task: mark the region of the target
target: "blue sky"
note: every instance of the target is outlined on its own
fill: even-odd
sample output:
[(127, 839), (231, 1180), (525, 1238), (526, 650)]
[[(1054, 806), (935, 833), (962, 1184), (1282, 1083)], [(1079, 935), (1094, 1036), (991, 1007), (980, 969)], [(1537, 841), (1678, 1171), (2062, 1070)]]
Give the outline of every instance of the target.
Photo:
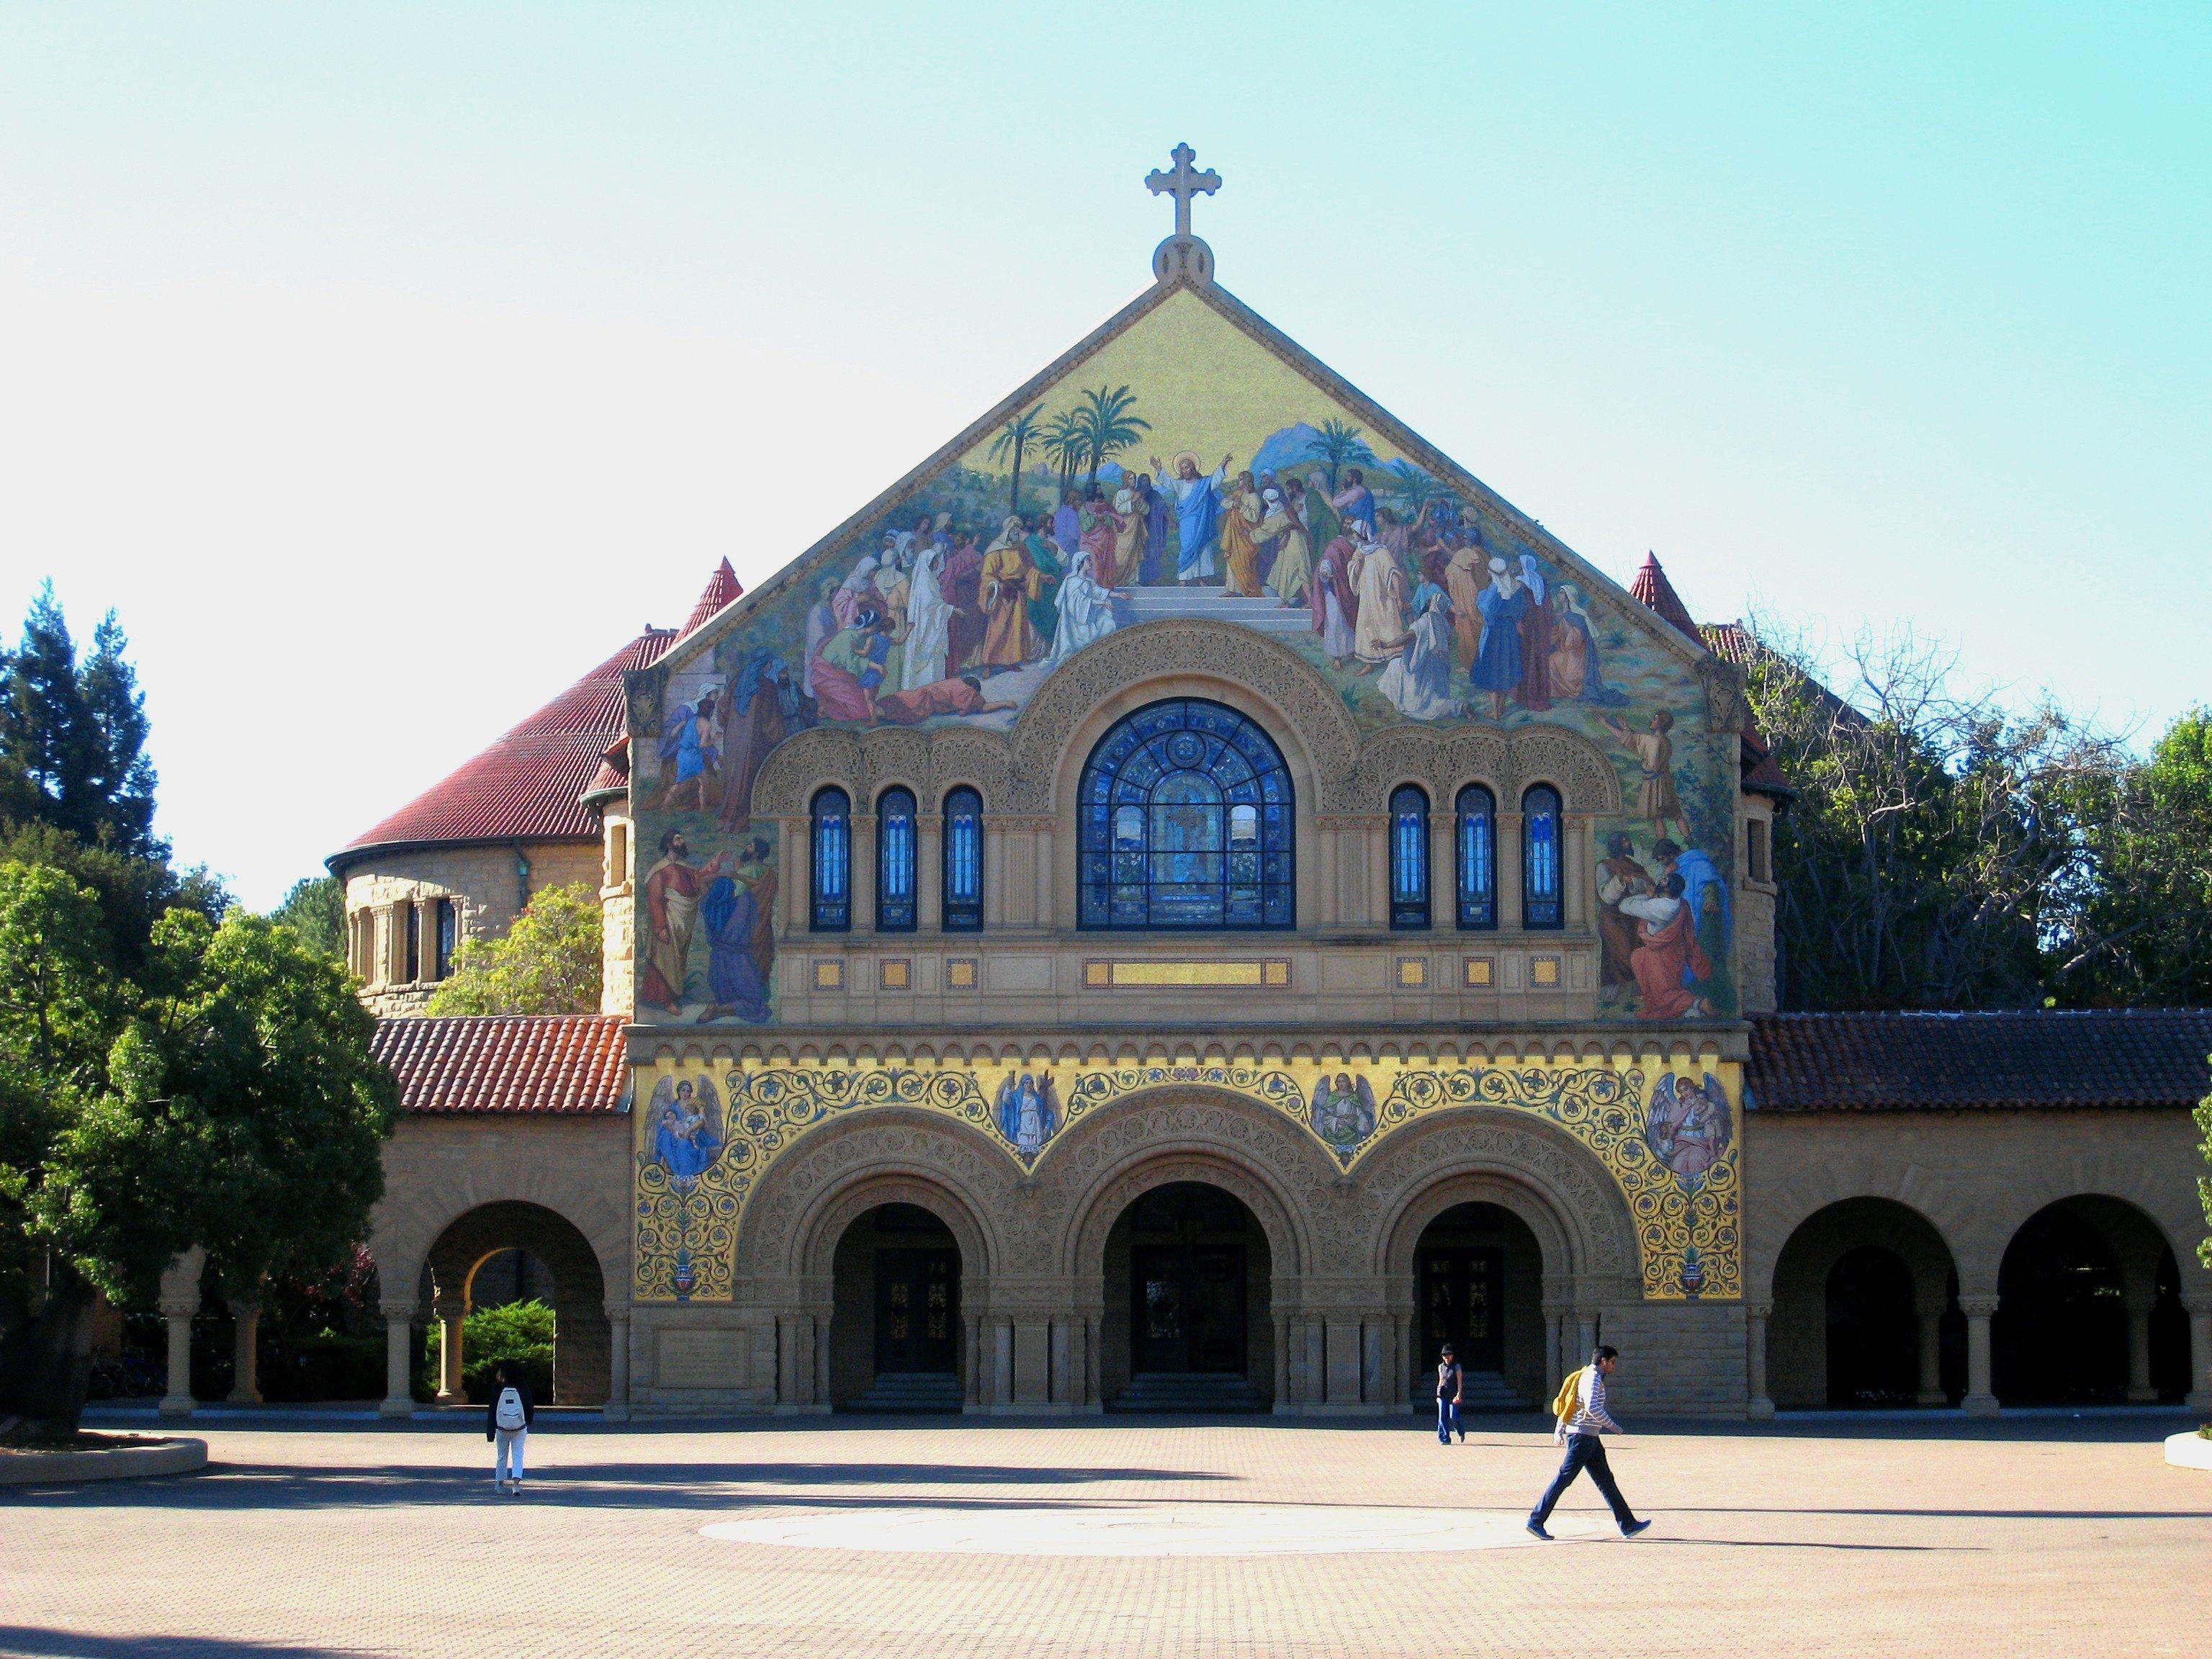
[(1770, 611), (1831, 641), (1906, 622), (1955, 646), (1968, 680), (2063, 697), (2146, 735), (2212, 692), (2212, 13), (2201, 7), (1269, 7), (110, 6), (0, 9), (0, 613), (9, 624), (49, 574), (82, 634), (108, 605), (122, 612), (149, 694), (167, 833), (259, 905), (649, 623), (678, 623), (724, 553), (750, 585), (784, 562), (1142, 289), (1169, 210), (1141, 181), (1183, 139), (1226, 183), (1196, 210), (1226, 285), (1601, 568), (1625, 580), (1650, 547), (1703, 617)]

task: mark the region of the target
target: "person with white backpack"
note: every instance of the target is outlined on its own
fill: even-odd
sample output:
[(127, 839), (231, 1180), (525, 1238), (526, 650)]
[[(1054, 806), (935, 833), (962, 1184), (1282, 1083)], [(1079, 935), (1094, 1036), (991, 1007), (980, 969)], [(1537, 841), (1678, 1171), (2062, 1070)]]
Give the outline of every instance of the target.
[(486, 1413), (486, 1438), (495, 1444), (495, 1488), (518, 1496), (523, 1485), (526, 1444), (528, 1430), (534, 1420), (534, 1406), (530, 1391), (514, 1368), (503, 1362), (496, 1369), (495, 1390)]

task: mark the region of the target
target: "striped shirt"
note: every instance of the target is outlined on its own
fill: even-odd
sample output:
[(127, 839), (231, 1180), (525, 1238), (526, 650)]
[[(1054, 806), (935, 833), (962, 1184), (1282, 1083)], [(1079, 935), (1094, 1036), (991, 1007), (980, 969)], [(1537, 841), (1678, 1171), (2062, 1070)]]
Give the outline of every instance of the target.
[(1563, 1425), (1566, 1433), (1599, 1435), (1607, 1432), (1623, 1432), (1619, 1424), (1610, 1416), (1607, 1407), (1607, 1392), (1603, 1374), (1595, 1363), (1583, 1370), (1578, 1381), (1577, 1407)]

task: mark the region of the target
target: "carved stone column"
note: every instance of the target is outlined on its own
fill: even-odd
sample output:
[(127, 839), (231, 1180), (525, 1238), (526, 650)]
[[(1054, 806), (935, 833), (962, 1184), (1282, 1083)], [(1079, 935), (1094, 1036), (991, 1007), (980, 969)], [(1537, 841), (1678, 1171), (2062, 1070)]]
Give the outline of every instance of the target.
[(167, 1323), (167, 1389), (159, 1409), (162, 1417), (191, 1418), (196, 1407), (191, 1388), (191, 1322), (200, 1304), (200, 1276), (205, 1262), (205, 1251), (196, 1246), (173, 1259), (161, 1278), (159, 1306)]
[(2212, 1411), (2212, 1293), (2186, 1296), (2182, 1299), (2189, 1316), (2191, 1339), (2191, 1389), (2185, 1401), (2189, 1409), (2200, 1413)]
[(1278, 1312), (1273, 1315), (1273, 1413), (1286, 1414), (1293, 1409), (1291, 1394), (1291, 1322), (1286, 1315)]
[(1990, 1321), (2000, 1304), (1996, 1296), (1961, 1297), (1960, 1306), (1967, 1319), (1967, 1388), (1960, 1407), (1969, 1416), (1994, 1416), (1999, 1414), (1999, 1403), (1992, 1389)]
[(1923, 1406), (1939, 1407), (1948, 1405), (1948, 1395), (1942, 1382), (1942, 1322), (1944, 1308), (1940, 1302), (1932, 1308), (1923, 1306), (1917, 1310), (1918, 1327), (1918, 1385), (1916, 1402)]
[(1546, 1334), (1545, 1349), (1546, 1365), (1545, 1376), (1546, 1402), (1556, 1398), (1565, 1373), (1564, 1355), (1565, 1329), (1567, 1310), (1564, 1304), (1547, 1301), (1542, 1305), (1542, 1316)]
[(1746, 1416), (1755, 1420), (1771, 1419), (1775, 1414), (1775, 1407), (1768, 1393), (1767, 1368), (1767, 1327), (1772, 1310), (1771, 1302), (1746, 1302), (1746, 1320), (1748, 1399)]
[(464, 1323), (467, 1309), (465, 1299), (441, 1296), (433, 1305), (440, 1326), (440, 1383), (435, 1398), (441, 1406), (465, 1402), (465, 1390), (463, 1372)]
[(234, 1384), (226, 1400), (230, 1403), (257, 1405), (263, 1402), (258, 1386), (258, 1334), (260, 1308), (258, 1300), (234, 1297), (229, 1303), (234, 1316)]
[(412, 1353), (412, 1326), (418, 1305), (411, 1301), (381, 1299), (379, 1305), (386, 1326), (386, 1395), (379, 1406), (380, 1415), (391, 1418), (410, 1417), (415, 1406), (411, 1396)]
[(2150, 1318), (2155, 1294), (2151, 1285), (2130, 1286), (2124, 1300), (2128, 1329), (2128, 1378), (2127, 1400), (2133, 1403), (2154, 1402), (2159, 1395), (2151, 1381)]
[(630, 1313), (628, 1303), (608, 1302), (604, 1308), (610, 1324), (610, 1364), (608, 1395), (603, 1409), (603, 1420), (623, 1423), (630, 1419), (629, 1389), (630, 1352), (629, 1348)]

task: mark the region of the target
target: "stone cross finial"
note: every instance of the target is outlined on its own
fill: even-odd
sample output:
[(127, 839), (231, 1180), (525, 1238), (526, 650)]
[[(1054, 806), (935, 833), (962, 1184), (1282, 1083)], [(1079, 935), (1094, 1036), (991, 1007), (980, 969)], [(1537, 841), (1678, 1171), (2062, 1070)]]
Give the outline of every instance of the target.
[(1186, 143), (1180, 143), (1171, 150), (1172, 171), (1153, 170), (1146, 181), (1151, 192), (1171, 194), (1176, 203), (1176, 233), (1158, 246), (1152, 258), (1156, 278), (1164, 283), (1183, 276), (1200, 285), (1210, 284), (1214, 271), (1211, 247), (1193, 234), (1191, 227), (1191, 200), (1197, 193), (1215, 193), (1222, 185), (1218, 173), (1210, 169), (1200, 173), (1194, 169), (1194, 150)]

